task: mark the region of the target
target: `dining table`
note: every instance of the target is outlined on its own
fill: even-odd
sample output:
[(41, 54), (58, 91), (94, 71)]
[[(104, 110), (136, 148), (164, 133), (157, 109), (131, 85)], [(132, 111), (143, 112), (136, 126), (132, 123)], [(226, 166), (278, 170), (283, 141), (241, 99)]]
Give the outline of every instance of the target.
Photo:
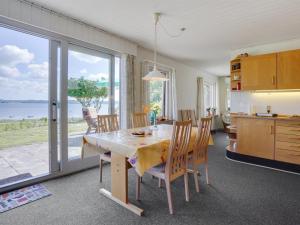
[[(83, 136), (82, 158), (90, 154), (88, 152), (94, 152), (102, 153), (106, 151), (111, 151), (111, 192), (101, 187), (100, 193), (138, 215), (141, 216), (144, 210), (129, 202), (128, 197), (128, 169), (133, 168), (140, 177), (150, 168), (165, 162), (167, 157), (170, 141), (172, 137), (172, 133), (173, 125), (162, 124), (154, 127), (153, 126), (141, 128), (125, 129), (111, 132), (87, 134)], [(194, 127), (192, 129), (189, 147), (189, 151), (192, 151), (198, 128)], [(133, 135), (139, 130), (150, 131), (148, 135)], [(209, 145), (213, 145), (213, 141), (211, 136)]]

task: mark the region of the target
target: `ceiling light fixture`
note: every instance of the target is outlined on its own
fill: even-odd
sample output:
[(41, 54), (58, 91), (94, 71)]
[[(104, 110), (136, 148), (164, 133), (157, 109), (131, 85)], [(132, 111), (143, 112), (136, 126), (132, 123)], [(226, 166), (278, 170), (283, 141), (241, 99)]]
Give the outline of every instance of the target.
[(157, 69), (157, 25), (159, 21), (159, 19), (161, 15), (161, 13), (157, 12), (158, 13), (154, 13), (154, 65), (153, 70), (148, 73), (144, 78), (143, 76), (143, 80), (151, 81), (154, 80), (166, 81), (168, 80), (164, 74), (163, 74), (158, 70)]

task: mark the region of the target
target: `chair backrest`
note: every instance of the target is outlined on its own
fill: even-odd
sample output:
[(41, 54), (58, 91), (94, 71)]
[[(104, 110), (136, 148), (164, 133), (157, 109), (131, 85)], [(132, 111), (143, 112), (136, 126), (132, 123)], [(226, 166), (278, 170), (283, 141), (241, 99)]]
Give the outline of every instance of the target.
[(144, 127), (149, 126), (150, 124), (148, 120), (148, 118), (147, 113), (141, 112), (137, 112), (139, 113), (133, 113), (131, 118), (132, 120), (132, 126), (133, 128)]
[(89, 107), (83, 107), (82, 110), (83, 117), (84, 119), (87, 123), (89, 127), (91, 127), (95, 128), (97, 125), (96, 121), (97, 119), (97, 112), (95, 108)]
[(179, 116), (179, 120), (181, 121), (192, 120), (192, 126), (197, 126), (197, 119), (196, 115), (195, 110), (188, 109), (186, 110), (181, 109), (178, 114)]
[(115, 114), (111, 115), (98, 115), (98, 125), (97, 132), (109, 132), (116, 131), (120, 129), (119, 127), (118, 116)]
[(191, 135), (192, 124), (191, 120), (187, 120), (189, 121), (175, 121), (173, 124), (173, 129), (171, 142), (168, 151), (168, 156), (166, 164), (165, 172), (166, 178), (170, 180), (171, 181), (182, 175), (186, 172), (187, 166), (188, 149)]
[(196, 166), (206, 161), (207, 159), (207, 153), (208, 145), (211, 133), (210, 134), (211, 130), (212, 119), (211, 117), (207, 117), (205, 118), (201, 118), (200, 122), (199, 120), (198, 130), (195, 142), (193, 149), (193, 165)]

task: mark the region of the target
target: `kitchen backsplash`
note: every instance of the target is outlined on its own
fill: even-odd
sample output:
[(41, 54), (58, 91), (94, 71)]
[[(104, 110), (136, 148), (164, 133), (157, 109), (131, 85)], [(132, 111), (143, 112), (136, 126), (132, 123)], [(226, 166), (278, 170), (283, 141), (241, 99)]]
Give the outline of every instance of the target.
[(300, 91), (296, 92), (246, 92), (231, 92), (231, 112), (242, 112), (250, 114), (257, 112), (267, 112), (267, 106), (270, 105), (272, 109), (271, 111), (272, 113), (292, 115), (296, 114), (300, 116)]

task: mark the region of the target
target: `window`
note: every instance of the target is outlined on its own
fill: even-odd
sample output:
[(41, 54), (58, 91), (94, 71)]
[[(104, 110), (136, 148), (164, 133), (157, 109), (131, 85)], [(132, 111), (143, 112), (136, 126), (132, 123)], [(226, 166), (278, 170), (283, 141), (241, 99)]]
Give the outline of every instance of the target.
[(149, 93), (150, 100), (150, 104), (151, 106), (155, 104), (159, 106), (160, 110), (158, 116), (164, 116), (164, 114), (165, 108), (164, 110), (165, 104), (164, 105), (165, 99), (165, 82), (163, 81), (150, 81), (149, 87), (150, 95)]
[(226, 101), (225, 99), (226, 103), (225, 101), (226, 110), (230, 111), (231, 97), (230, 81), (230, 77), (226, 77), (228, 78), (225, 78), (226, 90)]
[(114, 111), (113, 113), (120, 115), (120, 59), (119, 57), (115, 57), (114, 66), (115, 64), (114, 73)]
[(204, 104), (205, 114), (207, 117), (209, 108), (210, 110), (211, 113), (211, 109), (216, 107), (216, 83), (204, 82)]

